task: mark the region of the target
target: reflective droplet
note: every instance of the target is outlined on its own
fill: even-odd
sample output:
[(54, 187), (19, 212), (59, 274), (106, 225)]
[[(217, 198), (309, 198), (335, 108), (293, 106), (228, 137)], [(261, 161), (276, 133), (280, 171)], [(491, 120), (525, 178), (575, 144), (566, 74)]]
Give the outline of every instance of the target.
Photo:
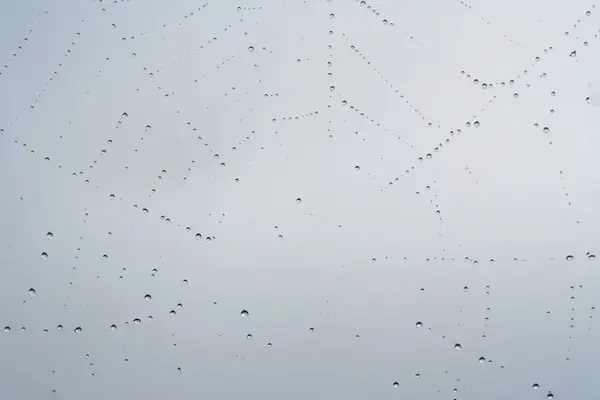
[(47, 259), (48, 255), (46, 252), (43, 252), (42, 251), (41, 256), (43, 259)]
[(595, 260), (596, 256), (593, 254), (589, 254), (588, 257), (589, 260)]
[(59, 324), (56, 329), (58, 330), (56, 331), (61, 331), (63, 330), (63, 326)]
[(423, 325), (421, 321), (419, 321), (416, 323), (416, 327), (418, 328), (421, 328)]
[(153, 297), (149, 294), (145, 294), (144, 299), (147, 300), (151, 300), (152, 298)]
[(485, 363), (485, 361), (486, 361), (484, 357), (480, 357), (479, 360), (480, 363)]
[(254, 47), (253, 46), (249, 46), (248, 49), (249, 52), (253, 52), (254, 51)]
[(454, 347), (457, 351), (458, 350), (462, 349), (462, 345), (460, 343), (456, 343)]
[(172, 310), (168, 313), (172, 316), (175, 316), (176, 315), (176, 311), (174, 310)]
[(296, 203), (300, 204), (301, 202), (302, 204), (302, 199), (299, 197), (296, 199)]
[(576, 51), (572, 51), (570, 54), (570, 57), (576, 57)]
[(394, 388), (398, 388), (399, 386), (399, 382), (395, 381), (394, 383), (393, 381), (393, 386)]
[(113, 324), (113, 325), (110, 326), (110, 330), (113, 331), (115, 331), (117, 328), (117, 326)]
[(360, 166), (357, 165), (353, 168), (357, 171), (359, 171), (360, 170)]
[(331, 13), (329, 15), (330, 20), (331, 19), (335, 18), (335, 14)]
[(586, 11), (585, 15), (588, 16), (592, 15), (591, 14), (591, 11), (589, 10), (587, 11)]
[(36, 292), (34, 288), (30, 288), (28, 292), (30, 296), (35, 296)]
[(198, 240), (202, 238), (202, 235), (199, 233), (198, 232), (195, 236), (195, 240), (196, 239)]
[(137, 318), (136, 317), (133, 321), (134, 324), (141, 324), (141, 319)]
[(249, 316), (249, 312), (245, 309), (243, 309), (240, 314), (243, 317), (247, 317)]
[(543, 130), (543, 132), (547, 134), (548, 132), (549, 134), (549, 128), (548, 127), (544, 127)]
[(5, 326), (4, 329), (5, 332), (9, 332), (11, 331), (11, 327), (9, 326)]
[(252, 338), (252, 334), (247, 334), (246, 337), (247, 340), (251, 340)]
[(272, 347), (272, 343), (270, 341), (268, 344), (267, 342), (267, 347)]
[(479, 121), (475, 121), (473, 124), (475, 128), (476, 126), (476, 128), (480, 126), (480, 122)]
[(572, 255), (568, 255), (567, 257), (566, 255), (566, 260), (568, 261), (572, 261), (574, 258), (574, 256)]
[(310, 327), (309, 330), (309, 332), (314, 332), (314, 327)]
[(539, 385), (538, 383), (534, 383), (532, 387), (533, 390), (537, 390), (539, 389)]
[(123, 120), (124, 119), (128, 118), (128, 115), (125, 111), (122, 115)]
[(79, 326), (74, 329), (74, 333), (76, 333), (77, 334), (82, 332), (82, 328)]
[(53, 234), (52, 232), (48, 232), (47, 234), (47, 238), (49, 239), (53, 239)]
[(547, 395), (547, 399), (549, 400), (553, 400), (554, 398), (554, 396), (550, 391)]

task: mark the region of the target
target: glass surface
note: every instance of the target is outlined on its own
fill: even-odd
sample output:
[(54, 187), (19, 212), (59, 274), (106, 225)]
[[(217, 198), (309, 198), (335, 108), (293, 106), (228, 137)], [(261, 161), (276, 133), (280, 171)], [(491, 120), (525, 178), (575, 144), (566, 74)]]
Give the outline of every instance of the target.
[(593, 399), (600, 389), (596, 366), (600, 351), (595, 307), (600, 306), (600, 211), (600, 54), (600, 8), (588, 1), (460, 1), (248, 0), (244, 2), (143, 1), (4, 0), (0, 7), (0, 399)]

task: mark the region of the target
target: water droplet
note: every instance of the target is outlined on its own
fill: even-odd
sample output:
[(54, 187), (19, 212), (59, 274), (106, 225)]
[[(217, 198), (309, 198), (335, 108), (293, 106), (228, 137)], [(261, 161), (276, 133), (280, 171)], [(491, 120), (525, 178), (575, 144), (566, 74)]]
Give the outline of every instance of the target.
[(589, 10), (587, 11), (586, 11), (585, 15), (588, 16), (592, 15), (591, 14), (591, 11)]
[(41, 256), (43, 259), (47, 259), (48, 255), (46, 252), (43, 252), (42, 251)]
[(359, 171), (360, 170), (360, 166), (357, 165), (353, 168), (357, 171)]
[(249, 46), (248, 49), (249, 52), (253, 52), (254, 51), (254, 47), (253, 46)]
[(394, 383), (393, 381), (393, 386), (394, 388), (398, 388), (399, 386), (399, 382), (395, 381)]
[(309, 332), (314, 332), (314, 327), (310, 327), (309, 330)]
[(133, 321), (134, 324), (141, 324), (141, 319), (137, 318), (136, 317)]
[(480, 357), (479, 360), (480, 363), (485, 363), (485, 361), (486, 361), (484, 357)]
[(296, 203), (300, 204), (301, 202), (302, 204), (302, 199), (299, 197), (296, 199)]
[(330, 20), (331, 19), (335, 18), (335, 14), (331, 13), (329, 15)]
[(30, 296), (35, 296), (36, 292), (34, 288), (30, 288), (28, 292)]
[(59, 324), (56, 329), (58, 330), (56, 331), (61, 331), (63, 330), (63, 326)]
[(123, 120), (124, 119), (128, 118), (128, 115), (125, 111), (122, 115)]
[(553, 400), (554, 398), (554, 396), (550, 391), (547, 395), (547, 399), (549, 400)]
[(249, 316), (249, 312), (245, 309), (243, 309), (240, 314), (243, 317), (247, 317)]
[(109, 197), (111, 200), (115, 198), (115, 195), (114, 194), (110, 194)]
[(548, 127), (544, 127), (543, 129), (543, 133), (547, 133), (545, 134), (549, 133), (549, 128)]
[(196, 239), (198, 240), (202, 238), (202, 235), (199, 233), (198, 232), (195, 236), (195, 240)]
[(9, 332), (11, 331), (11, 327), (9, 326), (5, 326), (4, 329), (5, 332)]
[(421, 328), (423, 325), (424, 324), (420, 321), (419, 320), (416, 324), (417, 329), (418, 328)]
[(479, 121), (475, 121), (473, 124), (475, 128), (476, 126), (476, 128), (480, 126), (480, 122)]
[(151, 300), (152, 298), (153, 297), (149, 294), (145, 294), (144, 299), (147, 300)]
[(539, 385), (538, 383), (534, 383), (532, 386), (533, 391), (534, 390), (538, 390), (539, 389)]
[(454, 347), (457, 351), (458, 350), (462, 349), (462, 345), (460, 343), (456, 343)]
[(270, 341), (268, 344), (267, 342), (267, 347), (272, 347), (272, 343)]
[(589, 254), (588, 257), (589, 260), (595, 260), (596, 256), (593, 254)]
[(110, 330), (113, 331), (115, 331), (117, 328), (117, 326), (113, 324), (113, 325), (110, 326)]
[(175, 316), (176, 315), (176, 311), (174, 310), (172, 310), (168, 313), (172, 316)]
[(566, 255), (566, 260), (568, 261), (572, 261), (574, 258), (574, 256), (572, 255), (568, 255), (567, 257)]
[(74, 329), (74, 333), (78, 334), (82, 332), (82, 328), (79, 326)]
[(252, 334), (247, 334), (246, 337), (247, 340), (251, 340), (252, 338)]
[(577, 53), (576, 55), (576, 51), (572, 51), (570, 54), (570, 57), (576, 57)]
[(49, 239), (53, 239), (53, 234), (52, 232), (48, 232), (47, 234), (47, 238)]

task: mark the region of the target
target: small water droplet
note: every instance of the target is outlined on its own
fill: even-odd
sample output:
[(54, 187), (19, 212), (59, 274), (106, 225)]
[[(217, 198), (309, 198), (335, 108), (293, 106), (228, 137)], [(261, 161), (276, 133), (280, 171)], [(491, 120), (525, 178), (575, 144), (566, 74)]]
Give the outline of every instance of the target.
[(485, 363), (485, 361), (486, 361), (484, 357), (480, 357), (479, 360), (480, 363)]
[(566, 258), (567, 261), (572, 261), (574, 258), (574, 256), (572, 255), (567, 255)]
[(144, 299), (147, 300), (151, 300), (152, 298), (153, 297), (149, 294), (145, 294)]
[(124, 119), (128, 118), (128, 115), (125, 111), (122, 115), (123, 120)]
[(549, 400), (553, 400), (554, 398), (554, 396), (551, 392), (547, 394), (547, 399)]
[(243, 309), (240, 313), (241, 316), (243, 317), (247, 317), (249, 316), (249, 312), (245, 309)]
[(454, 347), (457, 351), (458, 350), (462, 349), (462, 345), (460, 343), (456, 343)]
[(586, 16), (590, 16), (591, 15), (591, 11), (589, 10), (587, 10), (585, 14)]
[(43, 252), (42, 251), (41, 256), (43, 259), (47, 259), (48, 255), (46, 252)]
[(113, 324), (113, 325), (110, 326), (110, 330), (113, 331), (115, 331), (117, 328), (117, 326)]
[(247, 334), (246, 337), (247, 340), (251, 340), (252, 338), (252, 334)]
[(172, 316), (175, 316), (176, 315), (176, 311), (174, 310), (172, 310), (168, 313)]
[(198, 232), (195, 236), (195, 240), (196, 239), (198, 240), (202, 238), (202, 235), (199, 233)]
[(314, 332), (314, 327), (310, 327), (309, 330), (309, 332)]
[(476, 128), (480, 126), (480, 122), (479, 121), (475, 121), (473, 124), (475, 128), (476, 126)]
[(357, 165), (353, 168), (357, 171), (359, 171), (360, 170), (360, 166)]
[(63, 325), (58, 324), (56, 330), (58, 331), (62, 331), (63, 329)]
[(416, 324), (417, 329), (418, 328), (421, 328), (423, 325), (424, 324), (420, 321), (419, 320)]
[(593, 254), (589, 254), (588, 257), (589, 260), (595, 260), (596, 256)]
[(267, 347), (272, 347), (272, 343), (270, 341), (268, 344), (267, 342)]
[(549, 133), (549, 128), (548, 127), (544, 127), (543, 129), (543, 133), (547, 133), (545, 134)]
[(296, 199), (296, 203), (300, 204), (301, 202), (302, 204), (302, 199), (299, 197)]
[(74, 333), (78, 334), (82, 332), (82, 328), (79, 326), (74, 329)]
[(576, 57), (577, 54), (576, 51), (572, 51), (570, 54), (570, 57)]
[(533, 391), (534, 390), (538, 390), (539, 389), (539, 385), (538, 383), (534, 383), (532, 386)]
[(135, 318), (133, 321), (134, 324), (141, 324), (141, 319), (139, 318)]
[(53, 239), (53, 234), (52, 232), (48, 232), (47, 235), (46, 235), (48, 239)]
[(253, 46), (249, 46), (248, 49), (249, 52), (253, 52), (254, 51), (254, 47)]
[(9, 326), (5, 326), (4, 329), (5, 332), (9, 332), (11, 331), (11, 327)]
[(394, 383), (392, 384), (394, 388), (398, 388), (399, 386), (399, 382), (395, 381), (396, 382), (392, 382)]
[(30, 288), (28, 292), (30, 296), (35, 296), (36, 292), (37, 291), (33, 288)]

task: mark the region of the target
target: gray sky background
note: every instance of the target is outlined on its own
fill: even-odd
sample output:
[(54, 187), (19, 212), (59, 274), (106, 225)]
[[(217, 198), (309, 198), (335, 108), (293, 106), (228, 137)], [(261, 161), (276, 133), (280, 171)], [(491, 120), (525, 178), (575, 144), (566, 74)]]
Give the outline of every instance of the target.
[(599, 253), (600, 43), (600, 9), (585, 1), (379, 1), (212, 2), (11, 0), (0, 3), (0, 329), (0, 398), (43, 399), (167, 398), (254, 399), (505, 399), (584, 398), (600, 390), (596, 372), (600, 335), (595, 323), (600, 290)]

